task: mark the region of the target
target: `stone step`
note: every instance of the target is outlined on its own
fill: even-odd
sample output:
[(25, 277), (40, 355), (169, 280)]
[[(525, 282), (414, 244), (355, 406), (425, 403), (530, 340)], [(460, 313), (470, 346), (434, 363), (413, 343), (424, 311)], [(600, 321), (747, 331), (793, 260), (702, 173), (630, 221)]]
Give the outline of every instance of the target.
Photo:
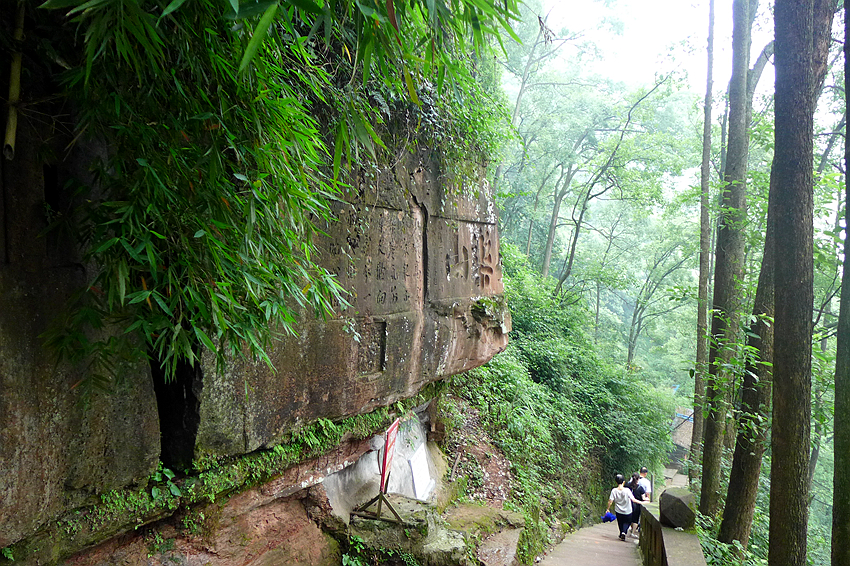
[(613, 564), (620, 566), (640, 566), (641, 560), (638, 545), (638, 540), (630, 537), (624, 542), (619, 540), (618, 535), (617, 523), (613, 522), (580, 529), (566, 538), (562, 543), (557, 546), (540, 562), (540, 566), (589, 566)]

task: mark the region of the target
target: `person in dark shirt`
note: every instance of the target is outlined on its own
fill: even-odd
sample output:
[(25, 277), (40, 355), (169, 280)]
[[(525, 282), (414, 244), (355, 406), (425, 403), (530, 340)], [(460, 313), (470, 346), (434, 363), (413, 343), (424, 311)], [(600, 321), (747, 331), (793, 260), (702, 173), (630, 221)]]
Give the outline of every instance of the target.
[[(634, 498), (640, 501), (644, 501), (647, 499), (645, 490), (640, 481), (640, 476), (636, 471), (632, 476), (630, 480), (625, 486), (631, 490)], [(632, 522), (628, 533), (634, 538), (639, 538), (638, 532), (639, 528), (639, 523), (641, 510), (641, 506), (633, 503), (633, 509), (630, 522)]]

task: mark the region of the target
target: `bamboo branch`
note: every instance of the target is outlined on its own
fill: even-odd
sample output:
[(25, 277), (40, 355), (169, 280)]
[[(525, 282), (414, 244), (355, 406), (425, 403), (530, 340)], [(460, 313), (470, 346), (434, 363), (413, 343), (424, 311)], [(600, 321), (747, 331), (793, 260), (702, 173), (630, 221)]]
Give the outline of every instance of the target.
[(14, 158), (17, 127), (18, 110), (17, 106), (20, 98), (20, 83), (22, 59), (22, 55), (20, 45), (23, 39), (23, 29), (25, 10), (25, 6), (23, 2), (19, 2), (15, 31), (13, 36), (14, 42), (18, 44), (18, 50), (13, 54), (10, 75), (10, 81), (8, 101), (9, 107), (6, 127), (5, 140), (3, 152), (8, 161)]

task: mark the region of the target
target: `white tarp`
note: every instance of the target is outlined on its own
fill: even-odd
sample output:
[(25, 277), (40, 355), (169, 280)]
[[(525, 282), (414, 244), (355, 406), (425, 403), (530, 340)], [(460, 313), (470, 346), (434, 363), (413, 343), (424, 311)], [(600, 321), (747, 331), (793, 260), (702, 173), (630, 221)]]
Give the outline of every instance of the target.
[(419, 445), (415, 452), (409, 460), (414, 487), (415, 497), (420, 500), (426, 500), (435, 486), (435, 481), (431, 478), (429, 470), (426, 447), (424, 443)]

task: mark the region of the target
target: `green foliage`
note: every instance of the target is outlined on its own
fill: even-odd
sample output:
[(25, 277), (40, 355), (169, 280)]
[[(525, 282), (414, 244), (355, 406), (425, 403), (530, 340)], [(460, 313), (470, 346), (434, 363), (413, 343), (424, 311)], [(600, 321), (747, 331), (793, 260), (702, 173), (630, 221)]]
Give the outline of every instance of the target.
[[(669, 423), (674, 410), (670, 395), (600, 361), (581, 329), (588, 321), (577, 306), (562, 306), (553, 299), (550, 290), (513, 246), (506, 245), (502, 250), (507, 300), (511, 308), (514, 331), (508, 349), (485, 365), (453, 379), (452, 388), (480, 411), (481, 422), (493, 440), (512, 463), (512, 504), (526, 515), (526, 529), (520, 542), (522, 560), (528, 564), (541, 551), (548, 537), (547, 517), (555, 515), (574, 517), (572, 510), (578, 507), (580, 516), (588, 516), (601, 501), (581, 502), (582, 498), (599, 498), (615, 472), (634, 472), (643, 464), (655, 470), (665, 463), (670, 446)], [(443, 405), (448, 434), (463, 416)], [(602, 463), (604, 478), (595, 476), (595, 459)]]
[[(105, 56), (88, 62), (97, 79), (84, 88), (84, 70), (71, 71), (66, 82), (83, 110), (78, 128), (106, 144), (110, 151), (95, 165), (93, 181), (80, 189), (84, 198), (75, 215), (87, 264), (97, 267), (79, 301), (47, 343), (74, 361), (85, 359), (103, 363), (91, 369), (102, 380), (118, 373), (107, 351), (133, 351), (134, 330), (170, 378), (179, 360), (196, 363), (200, 346), (217, 352), (219, 360), (246, 352), (266, 359), (265, 350), (277, 332), (294, 333), (293, 305), (310, 306), (324, 317), (344, 302), (344, 294), (331, 274), (314, 263), (315, 222), (331, 218), (327, 203), (336, 190), (321, 173), (327, 153), (310, 106), (322, 100), (321, 84), (328, 80), (321, 69), (302, 60), (285, 42), (265, 44), (252, 81), (239, 79), (231, 56), (239, 43), (210, 3), (194, 2), (169, 24), (169, 42), (159, 55), (168, 73), (153, 65), (119, 65)], [(89, 341), (87, 327), (98, 329), (115, 323), (126, 331), (117, 341)], [(124, 21), (119, 14), (95, 12), (86, 16), (89, 31)]]
[(153, 531), (145, 538), (148, 540), (147, 555), (148, 558), (159, 555), (174, 549), (175, 545), (175, 539), (171, 538), (164, 538), (159, 531)]
[(165, 495), (166, 491), (177, 498), (184, 494), (179, 487), (174, 483), (175, 477), (174, 472), (167, 468), (160, 461), (157, 471), (151, 477), (150, 481), (156, 484), (151, 487), (151, 497), (155, 500), (162, 499)]
[(525, 522), (525, 527), (520, 535), (517, 545), (517, 554), (523, 564), (532, 564), (537, 556), (542, 554), (549, 540), (547, 524), (542, 519), (539, 503), (531, 499), (522, 506), (522, 510)]
[[(244, 355), (269, 361), (266, 351), (277, 335), (295, 332), (296, 312), (307, 309), (325, 317), (346, 306), (346, 293), (317, 257), (316, 240), (332, 217), (328, 203), (337, 197), (342, 154), (359, 161), (359, 146), (375, 158), (377, 148), (387, 148), (376, 125), (395, 114), (405, 114), (429, 143), (443, 148), (447, 173), (461, 176), (478, 155), (486, 159), (497, 140), (503, 138), (493, 97), (474, 79), (469, 50), (482, 51), (497, 28), (507, 29), (516, 12), (516, 2), (462, 0), (368, 4), (343, 0), (224, 2), (174, 0), (166, 5), (149, 1), (89, 2), (82, 0), (49, 0), (42, 7), (64, 10), (69, 21), (79, 26), (80, 45), (58, 47), (73, 64), (63, 79), (77, 110), (76, 136), (101, 149), (89, 178), (70, 180), (79, 206), (73, 212), (52, 211), (58, 225), (69, 224), (85, 254), (82, 261), (90, 268), (87, 284), (45, 337), (47, 344), (72, 363), (87, 363), (85, 390), (108, 389), (111, 378), (120, 377), (124, 365), (148, 357), (161, 366), (169, 380), (182, 360), (194, 366), (204, 350), (214, 351), (219, 364), (228, 356)], [(331, 153), (323, 141), (335, 131), (335, 147)]]
[(383, 548), (377, 549), (369, 548), (360, 537), (354, 535), (349, 537), (345, 542), (347, 549), (342, 556), (342, 562), (343, 566), (391, 565), (394, 566), (420, 566), (420, 564), (413, 555), (407, 552), (396, 549), (391, 549)]
[(708, 566), (763, 566), (767, 564), (767, 540), (764, 541), (764, 546), (760, 546), (751, 542), (749, 548), (744, 548), (737, 539), (731, 544), (722, 543), (716, 538), (719, 527), (719, 522), (714, 523), (706, 517), (699, 515), (696, 528), (702, 547), (703, 552)]

